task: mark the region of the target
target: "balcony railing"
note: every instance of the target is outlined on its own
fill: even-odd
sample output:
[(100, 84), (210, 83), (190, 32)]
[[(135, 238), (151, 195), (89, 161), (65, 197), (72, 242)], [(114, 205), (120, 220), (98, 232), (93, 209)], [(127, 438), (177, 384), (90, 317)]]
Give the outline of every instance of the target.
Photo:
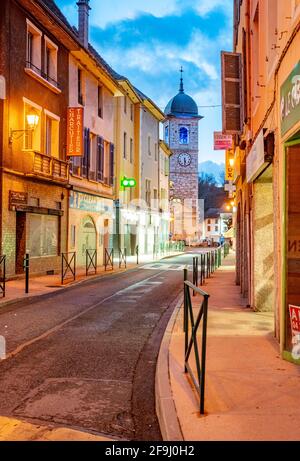
[(57, 81), (51, 77), (45, 72), (41, 69), (36, 66), (31, 62), (30, 61), (26, 61), (26, 66), (28, 69), (32, 69), (33, 71), (44, 79), (46, 80), (52, 85), (59, 89), (59, 85)]
[(68, 163), (59, 159), (38, 152), (34, 152), (33, 167), (33, 173), (37, 175), (44, 176), (54, 180), (65, 182), (68, 181), (69, 172), (69, 168)]

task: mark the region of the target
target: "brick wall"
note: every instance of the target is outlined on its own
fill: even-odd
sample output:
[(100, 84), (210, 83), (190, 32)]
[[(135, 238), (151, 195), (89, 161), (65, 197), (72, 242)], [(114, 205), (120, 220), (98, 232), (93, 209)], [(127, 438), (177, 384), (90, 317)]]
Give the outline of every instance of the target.
[[(28, 193), (28, 198), (34, 197), (40, 199), (40, 207), (56, 209), (56, 202), (61, 202), (64, 214), (61, 218), (60, 239), (60, 248), (62, 252), (66, 252), (67, 234), (67, 205), (68, 207), (67, 194), (65, 188), (56, 185), (31, 181), (9, 174), (4, 174), (3, 208), (2, 213), (3, 226), (2, 253), (7, 255), (7, 269), (8, 275), (15, 275), (16, 247), (16, 211), (9, 211), (9, 192), (10, 190)], [(31, 258), (31, 273), (45, 274), (50, 270), (59, 271), (61, 259), (59, 255), (55, 257)], [(65, 199), (61, 199), (63, 193)]]

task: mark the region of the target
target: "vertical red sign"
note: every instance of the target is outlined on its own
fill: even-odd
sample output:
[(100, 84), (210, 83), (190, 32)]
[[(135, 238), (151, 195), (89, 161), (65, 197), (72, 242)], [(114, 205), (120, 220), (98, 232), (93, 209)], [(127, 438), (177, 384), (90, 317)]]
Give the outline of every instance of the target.
[(68, 108), (67, 121), (67, 156), (84, 156), (83, 130), (84, 121), (83, 118), (84, 113), (82, 107)]

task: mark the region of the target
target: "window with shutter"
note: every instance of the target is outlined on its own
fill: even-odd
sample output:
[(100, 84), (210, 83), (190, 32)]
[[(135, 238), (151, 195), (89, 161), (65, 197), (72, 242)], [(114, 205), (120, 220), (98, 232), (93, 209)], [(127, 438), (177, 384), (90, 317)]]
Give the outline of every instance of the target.
[(90, 130), (86, 128), (84, 130), (84, 155), (82, 158), (82, 175), (83, 177), (87, 177), (88, 175), (90, 159)]
[(97, 139), (97, 181), (103, 181), (104, 175), (104, 140), (103, 138), (98, 136)]
[(248, 59), (247, 44), (247, 33), (245, 29), (243, 28), (242, 36), (242, 40), (243, 54), (242, 52), (243, 58), (243, 97), (244, 109), (243, 107), (244, 122), (247, 123), (248, 121), (248, 102), (247, 97), (248, 99), (247, 80), (248, 82), (247, 73), (247, 63)]
[(109, 183), (112, 187), (114, 183), (114, 144), (110, 143), (110, 155), (109, 172)]
[(223, 103), (222, 101), (223, 117), (223, 134), (239, 134), (242, 132), (243, 120), (243, 106), (242, 83), (242, 68), (241, 53), (236, 53), (222, 52), (222, 95)]

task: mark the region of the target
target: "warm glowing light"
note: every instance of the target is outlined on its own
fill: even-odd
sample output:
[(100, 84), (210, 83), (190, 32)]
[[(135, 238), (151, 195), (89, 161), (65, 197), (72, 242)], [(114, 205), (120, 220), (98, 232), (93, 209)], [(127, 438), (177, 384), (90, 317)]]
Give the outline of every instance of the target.
[(226, 208), (228, 211), (231, 209), (230, 205), (227, 205)]
[(235, 159), (231, 158), (229, 160), (229, 164), (232, 168), (234, 165), (234, 160)]
[(33, 130), (38, 126), (39, 120), (39, 115), (33, 112), (30, 113), (26, 115), (27, 123), (28, 127)]
[(233, 201), (231, 201), (232, 208), (234, 206), (235, 202)]

